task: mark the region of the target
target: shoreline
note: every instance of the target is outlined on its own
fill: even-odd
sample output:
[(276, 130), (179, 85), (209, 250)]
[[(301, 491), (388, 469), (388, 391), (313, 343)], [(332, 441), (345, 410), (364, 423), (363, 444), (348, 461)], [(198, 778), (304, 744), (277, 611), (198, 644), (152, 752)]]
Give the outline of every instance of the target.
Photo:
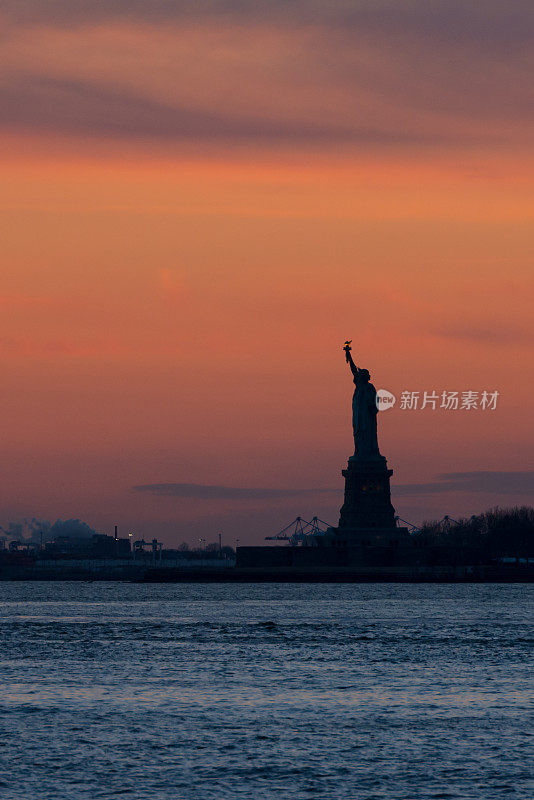
[(108, 570), (95, 572), (90, 570), (59, 570), (38, 572), (34, 570), (21, 568), (0, 571), (0, 582), (22, 581), (27, 582), (54, 582), (59, 581), (153, 583), (414, 583), (534, 583), (534, 565), (520, 565), (465, 567), (403, 568), (379, 568), (331, 570), (257, 569), (218, 569), (204, 568), (200, 569), (152, 568), (132, 570)]

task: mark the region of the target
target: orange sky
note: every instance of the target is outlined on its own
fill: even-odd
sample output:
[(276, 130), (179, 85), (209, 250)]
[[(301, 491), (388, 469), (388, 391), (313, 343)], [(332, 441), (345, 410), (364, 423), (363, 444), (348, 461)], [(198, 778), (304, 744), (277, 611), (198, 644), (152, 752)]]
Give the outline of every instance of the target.
[[(497, 411), (389, 411), (379, 417), (381, 448), (393, 470), (393, 503), (402, 517), (419, 523), (424, 517), (476, 513), (491, 505), (530, 502), (530, 494), (511, 472), (532, 470), (532, 300), (533, 160), (530, 142), (532, 123), (526, 112), (525, 54), (505, 63), (498, 41), (476, 47), (418, 26), (417, 4), (405, 24), (408, 52), (391, 32), (359, 22), (341, 33), (328, 19), (237, 18), (179, 18), (129, 19), (120, 2), (110, 18), (61, 17), (75, 12), (58, 2), (55, 18), (20, 19), (9, 3), (3, 61), (7, 76), (0, 88), (7, 112), (0, 128), (2, 282), (0, 288), (1, 427), (3, 472), (0, 524), (32, 516), (48, 519), (80, 517), (99, 530), (129, 530), (173, 544), (202, 537), (258, 542), (300, 513), (336, 522), (343, 491), (340, 471), (351, 451), (350, 404), (352, 385), (340, 347), (352, 337), (355, 360), (370, 369), (375, 386), (392, 390), (499, 390)], [(217, 500), (134, 491), (135, 486), (163, 483), (291, 490), (330, 489), (334, 491), (281, 497)], [(419, 492), (406, 485), (434, 482), (439, 474), (502, 471), (502, 492), (479, 490)], [(491, 77), (494, 102), (483, 101)]]

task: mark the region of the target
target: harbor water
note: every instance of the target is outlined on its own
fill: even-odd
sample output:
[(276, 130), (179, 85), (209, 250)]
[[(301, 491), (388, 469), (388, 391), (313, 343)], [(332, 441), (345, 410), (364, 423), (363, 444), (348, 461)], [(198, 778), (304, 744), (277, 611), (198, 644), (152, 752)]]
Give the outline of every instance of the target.
[(0, 582), (0, 796), (6, 800), (116, 800), (222, 800), (228, 798), (263, 800), (428, 800), (442, 798), (452, 800), (530, 800), (534, 797), (532, 704), (534, 585), (410, 584), (169, 584)]

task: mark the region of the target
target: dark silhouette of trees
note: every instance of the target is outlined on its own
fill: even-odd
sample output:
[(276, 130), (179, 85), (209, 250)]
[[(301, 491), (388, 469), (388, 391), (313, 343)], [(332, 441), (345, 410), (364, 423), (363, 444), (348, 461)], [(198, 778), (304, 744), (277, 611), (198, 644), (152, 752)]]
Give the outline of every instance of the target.
[(454, 522), (448, 520), (425, 522), (419, 531), (413, 534), (415, 546), (418, 552), (418, 560), (429, 565), (445, 564), (454, 566), (463, 565), (479, 565), (497, 562), (504, 558), (514, 558), (519, 562), (523, 560), (534, 559), (534, 508), (523, 506), (506, 509), (496, 507), (482, 514)]

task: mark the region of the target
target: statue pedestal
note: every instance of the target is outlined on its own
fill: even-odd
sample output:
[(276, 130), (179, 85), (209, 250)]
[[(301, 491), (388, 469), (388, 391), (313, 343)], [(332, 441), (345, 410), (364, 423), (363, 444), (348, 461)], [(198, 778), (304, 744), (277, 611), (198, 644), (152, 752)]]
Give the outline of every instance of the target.
[(381, 456), (372, 460), (366, 460), (353, 457), (349, 459), (348, 466), (342, 473), (345, 479), (345, 494), (338, 527), (330, 529), (325, 535), (324, 544), (334, 548), (344, 556), (347, 564), (360, 565), (399, 564), (405, 559), (410, 547), (410, 536), (407, 528), (396, 527), (395, 514), (390, 497), (390, 478), (393, 473), (387, 466), (386, 459)]
[(390, 478), (393, 473), (387, 466), (386, 458), (382, 457), (375, 460), (360, 460), (353, 457), (348, 460), (348, 467), (341, 472), (345, 478), (345, 486), (344, 503), (341, 509), (338, 530), (339, 535), (349, 530), (368, 529), (395, 529), (395, 512), (391, 503), (390, 490)]

